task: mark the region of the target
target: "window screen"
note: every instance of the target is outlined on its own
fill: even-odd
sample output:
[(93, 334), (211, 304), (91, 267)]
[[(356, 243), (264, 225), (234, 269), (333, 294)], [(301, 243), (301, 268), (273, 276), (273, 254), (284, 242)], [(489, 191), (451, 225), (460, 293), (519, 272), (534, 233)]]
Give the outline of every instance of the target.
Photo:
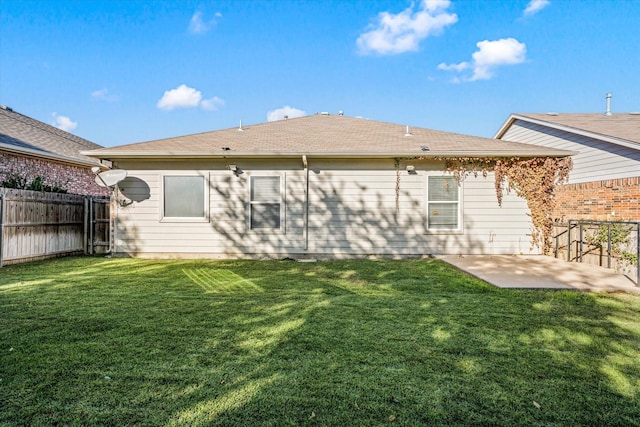
[(281, 207), (280, 176), (255, 176), (251, 178), (250, 225), (251, 229), (279, 229), (281, 226)]
[(456, 229), (459, 227), (459, 187), (457, 181), (454, 177), (428, 177), (428, 219), (428, 228), (433, 230)]
[(178, 217), (201, 218), (205, 216), (205, 202), (204, 177), (198, 176), (164, 176), (164, 217)]

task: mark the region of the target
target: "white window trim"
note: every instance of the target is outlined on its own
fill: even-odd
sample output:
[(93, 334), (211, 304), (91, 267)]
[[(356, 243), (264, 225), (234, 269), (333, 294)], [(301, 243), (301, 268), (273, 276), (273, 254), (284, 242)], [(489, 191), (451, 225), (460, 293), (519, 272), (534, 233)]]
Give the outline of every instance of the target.
[[(208, 176), (202, 173), (187, 171), (179, 173), (168, 173), (160, 174), (159, 180), (160, 184), (160, 192), (159, 197), (160, 207), (160, 222), (173, 223), (205, 223), (209, 222), (210, 213), (209, 204), (210, 195), (209, 192), (209, 180)], [(165, 199), (165, 194), (164, 187), (165, 177), (201, 177), (203, 180), (204, 191), (203, 195), (204, 201), (204, 217), (165, 217), (164, 213)]]
[(425, 234), (464, 234), (463, 213), (463, 182), (458, 183), (458, 202), (433, 202), (436, 203), (458, 203), (457, 221), (458, 227), (450, 229), (433, 229), (429, 228), (429, 201), (428, 197), (429, 185), (429, 177), (452, 177), (454, 176), (442, 173), (436, 174), (427, 174), (425, 178), (424, 197), (425, 232)]
[[(285, 234), (286, 226), (286, 172), (270, 172), (266, 171), (264, 172), (247, 172), (248, 185), (246, 187), (246, 231), (251, 233), (260, 234)], [(252, 229), (251, 224), (251, 212), (253, 204), (261, 204), (258, 202), (254, 203), (251, 199), (252, 177), (268, 177), (271, 176), (276, 176), (280, 177), (280, 198), (278, 202), (280, 205), (280, 227), (276, 229), (269, 229), (265, 228), (259, 229)], [(276, 203), (276, 201), (271, 201), (269, 202), (261, 202), (262, 203)]]

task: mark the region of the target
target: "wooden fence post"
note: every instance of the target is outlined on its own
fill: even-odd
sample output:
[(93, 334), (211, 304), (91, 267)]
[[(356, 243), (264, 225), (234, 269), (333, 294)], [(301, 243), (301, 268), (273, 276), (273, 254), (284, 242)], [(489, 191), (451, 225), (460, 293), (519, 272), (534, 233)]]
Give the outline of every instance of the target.
[(2, 268), (3, 264), (3, 251), (4, 231), (4, 214), (5, 196), (4, 194), (0, 194), (0, 268)]
[(84, 227), (83, 232), (83, 242), (84, 254), (87, 255), (88, 253), (88, 212), (88, 198), (84, 197), (84, 205), (83, 214), (84, 218), (83, 223)]
[(94, 243), (95, 218), (93, 198), (89, 198), (89, 241), (90, 253), (92, 256), (95, 252)]

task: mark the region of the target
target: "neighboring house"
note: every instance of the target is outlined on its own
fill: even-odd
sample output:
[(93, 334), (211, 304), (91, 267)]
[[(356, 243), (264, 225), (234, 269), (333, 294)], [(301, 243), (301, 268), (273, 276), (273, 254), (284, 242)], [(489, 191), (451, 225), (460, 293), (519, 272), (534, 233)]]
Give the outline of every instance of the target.
[(90, 168), (101, 165), (98, 160), (79, 153), (80, 151), (102, 148), (101, 146), (39, 121), (16, 112), (5, 106), (0, 106), (0, 187), (4, 180), (20, 178), (29, 183), (39, 177), (45, 185), (61, 188), (72, 194), (109, 196), (109, 191), (95, 183), (95, 176)]
[(571, 219), (614, 220), (640, 220), (640, 113), (588, 114), (532, 114), (525, 113), (511, 115), (496, 134), (495, 138), (507, 141), (513, 141), (577, 152), (573, 157), (573, 169), (570, 175), (569, 182), (556, 188), (556, 210), (552, 215), (559, 221)]
[(568, 156), (569, 152), (560, 150), (323, 113), (304, 117), (96, 150), (85, 153), (96, 158), (111, 161), (114, 168), (125, 169), (128, 177), (118, 185), (114, 253), (148, 257), (262, 257), (307, 256), (344, 257), (368, 255), (479, 254), (505, 254), (540, 253), (531, 244), (531, 223), (526, 202), (512, 193), (505, 194), (501, 207), (497, 204), (493, 176), (470, 176), (459, 185), (452, 174), (444, 172), (443, 156), (515, 157)]

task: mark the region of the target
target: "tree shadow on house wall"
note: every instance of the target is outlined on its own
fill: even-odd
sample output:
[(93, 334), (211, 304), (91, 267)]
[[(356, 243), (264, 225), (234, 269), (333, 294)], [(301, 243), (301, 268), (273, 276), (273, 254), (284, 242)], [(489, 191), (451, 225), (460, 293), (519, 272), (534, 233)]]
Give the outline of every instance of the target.
[(212, 212), (211, 225), (216, 234), (222, 237), (224, 254), (231, 255), (246, 254), (269, 257), (280, 256), (309, 257), (390, 256), (417, 256), (440, 253), (484, 253), (491, 249), (488, 239), (482, 240), (474, 232), (474, 222), (470, 215), (462, 213), (463, 230), (446, 233), (427, 233), (423, 184), (424, 176), (398, 175), (387, 164), (380, 176), (375, 176), (376, 170), (359, 170), (351, 177), (344, 177), (344, 170), (312, 168), (309, 173), (308, 195), (303, 171), (287, 174), (284, 228), (278, 231), (250, 230), (248, 201), (243, 198), (248, 192), (248, 180), (230, 175), (218, 178), (212, 185)]
[[(150, 199), (151, 195), (151, 191), (149, 185), (143, 180), (134, 176), (127, 176), (124, 180), (119, 183), (114, 193), (116, 205), (116, 214), (114, 224), (114, 252), (118, 255), (129, 254), (134, 256), (140, 252), (140, 230), (137, 224), (135, 216), (135, 211), (137, 204), (142, 203)], [(126, 217), (126, 223), (123, 224), (124, 217)]]

